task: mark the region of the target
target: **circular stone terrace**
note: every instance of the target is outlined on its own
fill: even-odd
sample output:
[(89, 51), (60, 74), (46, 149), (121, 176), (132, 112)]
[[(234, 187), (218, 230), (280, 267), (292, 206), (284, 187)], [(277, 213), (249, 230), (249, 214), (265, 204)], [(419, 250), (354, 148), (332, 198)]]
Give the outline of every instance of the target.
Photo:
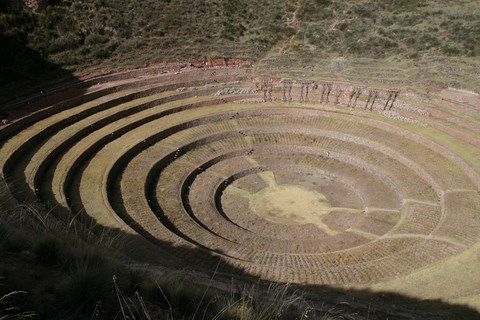
[[(307, 94), (305, 81), (275, 81), (270, 91), (255, 84), (249, 69), (236, 67), (204, 70), (183, 69), (180, 74), (160, 73), (161, 69), (151, 68), (92, 78), (83, 82), (67, 85), (50, 95), (57, 100), (0, 128), (2, 176), (16, 186), (10, 191), (21, 202), (31, 194), (47, 205), (62, 210), (72, 218), (81, 211), (99, 224), (140, 236), (194, 266), (213, 269), (217, 260), (175, 249), (181, 247), (201, 250), (248, 274), (275, 281), (315, 284), (350, 285), (383, 283), (432, 267), (474, 247), (480, 239), (480, 194), (480, 116), (478, 95), (447, 89), (431, 99), (409, 92), (401, 92), (391, 111), (384, 110), (389, 91), (380, 90), (376, 101), (369, 105), (368, 89), (364, 88), (354, 105), (351, 100), (349, 83), (333, 84), (330, 100), (323, 98), (322, 85), (312, 86)], [(293, 82), (292, 101), (285, 101), (284, 83)]]

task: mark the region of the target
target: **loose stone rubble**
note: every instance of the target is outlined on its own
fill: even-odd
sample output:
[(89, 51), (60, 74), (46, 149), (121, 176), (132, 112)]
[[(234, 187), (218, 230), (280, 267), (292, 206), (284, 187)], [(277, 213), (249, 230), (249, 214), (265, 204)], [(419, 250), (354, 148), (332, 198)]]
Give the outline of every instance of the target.
[(394, 111), (386, 110), (377, 110), (379, 114), (380, 114), (385, 117), (394, 120), (401, 121), (405, 122), (418, 124), (423, 127), (424, 127), (428, 126), (424, 123), (418, 120), (413, 119), (403, 116), (400, 114)]
[(231, 87), (229, 88), (224, 88), (220, 89), (215, 93), (212, 95), (215, 96), (229, 95), (236, 94), (250, 94), (255, 93), (258, 91), (256, 89), (248, 88)]

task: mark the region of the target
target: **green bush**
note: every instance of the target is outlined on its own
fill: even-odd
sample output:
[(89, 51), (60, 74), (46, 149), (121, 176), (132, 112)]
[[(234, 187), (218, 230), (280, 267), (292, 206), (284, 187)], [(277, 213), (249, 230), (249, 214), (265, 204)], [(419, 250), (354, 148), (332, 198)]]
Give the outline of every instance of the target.
[(100, 44), (104, 44), (108, 42), (109, 41), (109, 37), (99, 34), (89, 34), (85, 39), (85, 45), (95, 46)]
[(457, 55), (461, 53), (463, 51), (460, 48), (452, 46), (446, 45), (448, 46), (443, 46), (442, 49), (443, 53), (447, 54), (448, 55)]
[(360, 4), (356, 5), (353, 7), (353, 11), (358, 15), (363, 18), (375, 19), (376, 17), (376, 9), (374, 3), (369, 3), (367, 4)]

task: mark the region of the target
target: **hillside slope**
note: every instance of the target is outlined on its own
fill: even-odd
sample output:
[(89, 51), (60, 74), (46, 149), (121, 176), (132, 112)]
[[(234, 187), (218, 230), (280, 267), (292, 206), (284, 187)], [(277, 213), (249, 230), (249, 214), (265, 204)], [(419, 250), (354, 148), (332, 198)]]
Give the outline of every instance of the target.
[[(35, 13), (9, 4), (17, 1), (7, 1), (0, 5), (0, 35), (21, 40), (25, 45), (53, 63), (69, 69), (82, 69), (95, 65), (103, 64), (109, 68), (136, 67), (158, 62), (215, 56), (227, 56), (257, 60), (274, 48), (285, 54), (293, 54), (295, 58), (310, 59), (323, 56), (339, 56), (373, 58), (396, 56), (413, 60), (426, 56), (478, 57), (480, 53), (480, 6), (478, 1), (470, 0), (461, 1), (365, 0), (352, 2), (344, 0), (282, 0), (278, 1), (220, 0), (188, 0), (182, 1), (160, 0), (131, 1), (121, 0), (67, 1), (47, 1), (43, 9)], [(2, 46), (2, 58), (7, 57), (8, 46)]]

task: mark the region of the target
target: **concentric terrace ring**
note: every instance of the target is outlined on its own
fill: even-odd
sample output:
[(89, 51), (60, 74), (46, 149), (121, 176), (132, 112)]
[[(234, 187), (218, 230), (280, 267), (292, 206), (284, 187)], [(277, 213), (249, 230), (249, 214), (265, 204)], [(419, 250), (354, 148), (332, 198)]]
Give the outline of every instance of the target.
[[(3, 177), (15, 184), (12, 193), (20, 202), (31, 193), (47, 206), (62, 210), (73, 217), (80, 211), (99, 224), (137, 235), (198, 268), (211, 266), (203, 256), (176, 249), (180, 247), (200, 250), (252, 275), (275, 281), (317, 284), (352, 284), (375, 283), (409, 273), (461, 252), (480, 240), (480, 219), (475, 212), (480, 206), (478, 167), (451, 144), (443, 144), (434, 140), (428, 131), (415, 124), (401, 124), (366, 110), (355, 110), (343, 104), (322, 104), (311, 102), (302, 104), (274, 101), (267, 103), (256, 102), (261, 94), (246, 90), (220, 96), (214, 94), (223, 88), (251, 86), (246, 69), (218, 69), (214, 72), (193, 70), (178, 76), (160, 76), (150, 70), (142, 80), (122, 73), (120, 83), (112, 76), (97, 79), (99, 84), (82, 93), (46, 107), (1, 129), (1, 165)], [(467, 124), (453, 132), (433, 125), (441, 134), (467, 137), (470, 144), (478, 143), (478, 138), (470, 132)]]

